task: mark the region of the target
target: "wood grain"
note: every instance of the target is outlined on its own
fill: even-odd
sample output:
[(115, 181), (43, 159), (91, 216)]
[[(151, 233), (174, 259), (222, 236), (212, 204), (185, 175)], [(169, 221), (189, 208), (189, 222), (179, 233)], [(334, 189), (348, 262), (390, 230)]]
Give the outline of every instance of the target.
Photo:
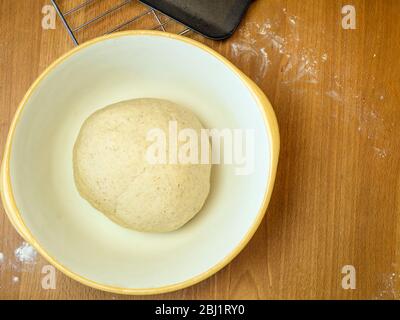
[[(399, 157), (400, 139), (400, 18), (400, 2), (396, 0), (351, 0), (357, 11), (357, 30), (344, 30), (341, 26), (341, 9), (347, 2), (336, 0), (256, 0), (238, 31), (230, 40), (216, 43), (196, 35), (191, 36), (206, 43), (227, 57), (260, 85), (273, 104), (280, 125), (282, 148), (276, 184), (266, 218), (246, 249), (228, 266), (211, 278), (193, 287), (173, 293), (145, 298), (188, 299), (398, 299), (400, 295), (400, 165)], [(55, 59), (74, 47), (58, 19), (55, 31), (41, 29), (42, 9), (48, 0), (0, 0), (0, 151), (4, 146), (8, 127), (18, 104), (34, 79)], [(135, 299), (143, 297), (127, 297), (96, 291), (57, 273), (57, 289), (44, 291), (41, 286), (41, 268), (48, 263), (39, 257), (34, 265), (19, 264), (14, 257), (14, 251), (22, 242), (0, 208), (0, 250), (6, 258), (0, 268), (0, 299)], [(357, 269), (357, 290), (343, 290), (341, 286), (341, 268), (349, 263)], [(91, 14), (90, 10), (83, 13), (82, 21)], [(19, 282), (11, 281), (16, 276)]]

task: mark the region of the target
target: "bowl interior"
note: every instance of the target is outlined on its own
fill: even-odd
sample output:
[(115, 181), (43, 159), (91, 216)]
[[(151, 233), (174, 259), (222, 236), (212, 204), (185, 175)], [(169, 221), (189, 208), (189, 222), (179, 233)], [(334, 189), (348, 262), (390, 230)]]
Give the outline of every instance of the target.
[[(143, 34), (124, 34), (85, 46), (59, 63), (37, 84), (27, 101), (15, 129), (10, 156), (10, 178), (16, 204), (27, 227), (43, 249), (63, 266), (82, 277), (106, 286), (140, 289), (148, 289), (174, 285), (200, 275), (219, 263), (235, 249), (253, 225), (260, 212), (268, 185), (271, 167), (271, 142), (262, 112), (253, 94), (236, 72), (210, 53), (192, 44), (168, 36)], [(233, 128), (252, 129), (256, 132), (254, 174), (242, 176), (236, 175), (234, 165), (217, 165), (213, 166), (211, 194), (203, 210), (189, 223), (178, 231), (165, 234), (147, 234), (124, 229), (110, 221), (79, 196), (74, 183), (72, 168), (72, 149), (82, 123), (91, 113), (107, 105), (123, 100), (143, 97), (150, 97), (167, 99), (192, 109), (207, 128)]]

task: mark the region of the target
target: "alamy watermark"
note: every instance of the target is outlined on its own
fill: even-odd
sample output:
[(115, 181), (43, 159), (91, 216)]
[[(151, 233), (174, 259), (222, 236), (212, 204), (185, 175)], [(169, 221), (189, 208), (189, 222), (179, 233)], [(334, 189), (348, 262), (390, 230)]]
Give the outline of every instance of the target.
[[(343, 29), (347, 30), (352, 29), (352, 30), (356, 29), (356, 9), (354, 5), (347, 4), (342, 7), (341, 11), (342, 15), (341, 24)], [(41, 13), (43, 14), (42, 22), (41, 22), (43, 30), (52, 30), (56, 28), (56, 11), (53, 6), (48, 4), (42, 7)]]
[(352, 265), (346, 265), (342, 267), (342, 274), (344, 274), (344, 277), (342, 278), (341, 285), (344, 290), (355, 290), (356, 288), (356, 270), (354, 266)]
[(49, 29), (53, 30), (56, 29), (56, 13), (55, 8), (51, 5), (46, 5), (42, 7), (42, 11), (41, 11), (44, 16), (43, 16), (41, 25), (44, 30), (49, 30)]
[(46, 265), (42, 267), (41, 273), (45, 275), (44, 276), (41, 281), (41, 283), (42, 289), (47, 290), (55, 290), (56, 288), (56, 270), (54, 266), (50, 265)]
[(351, 29), (351, 30), (355, 30), (356, 28), (356, 11), (355, 6), (351, 5), (346, 5), (342, 7), (341, 13), (344, 15), (342, 19), (342, 28), (346, 30)]
[(176, 121), (170, 121), (168, 127), (168, 133), (159, 128), (155, 128), (148, 131), (146, 139), (151, 143), (146, 150), (146, 161), (152, 165), (167, 164), (214, 164), (235, 165), (235, 175), (250, 175), (254, 172), (255, 166), (255, 129), (203, 129), (197, 130), (190, 128), (178, 130), (178, 125)]

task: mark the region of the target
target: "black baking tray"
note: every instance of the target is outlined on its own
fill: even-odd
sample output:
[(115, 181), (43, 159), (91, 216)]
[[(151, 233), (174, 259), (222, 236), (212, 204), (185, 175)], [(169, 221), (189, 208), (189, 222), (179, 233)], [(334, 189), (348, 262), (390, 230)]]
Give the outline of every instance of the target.
[(140, 1), (156, 9), (172, 18), (209, 38), (216, 40), (222, 40), (231, 36), (237, 27), (250, 4), (254, 0), (142, 0)]

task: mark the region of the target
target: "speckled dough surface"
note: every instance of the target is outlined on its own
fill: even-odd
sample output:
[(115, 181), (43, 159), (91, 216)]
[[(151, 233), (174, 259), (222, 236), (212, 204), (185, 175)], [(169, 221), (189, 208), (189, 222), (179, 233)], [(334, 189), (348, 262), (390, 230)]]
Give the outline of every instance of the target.
[(146, 151), (153, 142), (146, 139), (149, 130), (156, 128), (163, 129), (168, 140), (169, 121), (176, 121), (178, 129), (192, 128), (199, 132), (204, 127), (192, 112), (169, 101), (156, 99), (135, 99), (114, 104), (92, 114), (83, 124), (75, 144), (73, 154), (73, 163), (75, 183), (81, 196), (93, 206), (115, 222), (125, 227), (140, 231), (151, 232), (166, 232), (175, 230), (183, 226), (201, 210), (209, 193), (211, 165), (193, 164), (150, 164), (146, 158)]

